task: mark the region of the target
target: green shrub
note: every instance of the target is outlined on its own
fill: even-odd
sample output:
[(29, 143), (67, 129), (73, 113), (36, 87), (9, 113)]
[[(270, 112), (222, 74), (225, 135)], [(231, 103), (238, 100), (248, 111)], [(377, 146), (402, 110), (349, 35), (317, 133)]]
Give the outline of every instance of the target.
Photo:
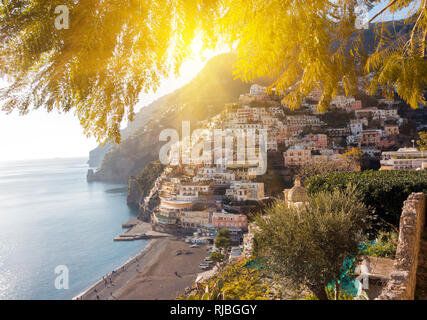
[(364, 255), (372, 256), (376, 257), (389, 258), (394, 259), (396, 253), (398, 238), (398, 232), (388, 232), (380, 231), (376, 243), (365, 243), (366, 249), (362, 251)]
[(403, 203), (412, 192), (422, 192), (427, 193), (427, 171), (370, 171), (359, 172), (336, 172), (330, 173), (320, 176), (313, 176), (306, 181), (308, 194), (314, 194), (320, 191), (331, 191), (336, 188), (344, 190), (349, 183), (354, 184), (361, 193), (363, 202), (369, 207), (372, 215), (378, 216), (382, 220), (398, 228)]
[(212, 261), (217, 262), (222, 262), (224, 259), (224, 255), (222, 253), (218, 252), (213, 252), (212, 254), (211, 252), (210, 258)]
[(215, 240), (215, 246), (218, 248), (227, 248), (230, 246), (231, 242), (231, 237), (230, 232), (228, 229), (224, 228), (219, 230), (217, 236)]

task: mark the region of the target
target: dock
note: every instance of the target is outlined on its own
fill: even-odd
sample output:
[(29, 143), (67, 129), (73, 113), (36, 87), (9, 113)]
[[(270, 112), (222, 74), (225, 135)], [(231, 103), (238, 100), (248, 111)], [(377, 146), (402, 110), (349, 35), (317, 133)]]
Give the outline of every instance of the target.
[(169, 234), (153, 231), (150, 223), (146, 223), (136, 218), (130, 220), (122, 225), (123, 228), (129, 228), (126, 231), (114, 238), (114, 241), (131, 241), (145, 239), (152, 239), (168, 237), (170, 236)]

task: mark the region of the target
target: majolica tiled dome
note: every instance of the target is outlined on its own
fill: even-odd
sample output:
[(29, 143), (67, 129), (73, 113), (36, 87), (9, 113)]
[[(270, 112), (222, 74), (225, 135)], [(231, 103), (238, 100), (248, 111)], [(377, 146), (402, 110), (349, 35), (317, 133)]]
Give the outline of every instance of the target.
[(308, 201), (308, 197), (305, 188), (304, 189), (301, 185), (301, 181), (298, 178), (295, 180), (295, 184), (294, 187), (291, 188), (288, 193), (288, 201), (293, 202), (303, 202)]

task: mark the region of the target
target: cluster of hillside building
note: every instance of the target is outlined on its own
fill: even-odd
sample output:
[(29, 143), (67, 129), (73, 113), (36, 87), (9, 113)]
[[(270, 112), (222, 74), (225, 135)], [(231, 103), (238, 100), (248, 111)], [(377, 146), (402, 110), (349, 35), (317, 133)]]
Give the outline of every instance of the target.
[[(340, 110), (350, 115), (348, 123), (340, 128), (328, 126), (317, 111), (316, 102), (320, 97), (320, 93), (314, 90), (304, 102), (300, 111), (291, 113), (278, 99), (273, 99), (265, 87), (253, 85), (248, 94), (240, 96), (239, 102), (226, 105), (225, 111), (209, 120), (198, 122), (199, 127), (210, 130), (219, 129), (236, 141), (241, 137), (245, 138), (245, 132), (264, 130), (267, 134), (266, 153), (280, 153), (283, 157), (283, 167), (297, 167), (316, 160), (331, 161), (344, 161), (341, 155), (348, 147), (356, 147), (371, 156), (381, 157), (382, 169), (423, 169), (427, 167), (427, 156), (413, 148), (400, 148), (398, 141), (400, 126), (408, 121), (400, 117), (394, 102), (385, 100), (378, 101), (378, 107), (363, 106), (361, 102), (353, 97), (337, 96), (332, 100), (330, 108)], [(156, 183), (158, 188), (159, 206), (153, 211), (153, 222), (157, 227), (172, 230), (198, 231), (203, 240), (213, 240), (218, 229), (225, 228), (230, 230), (235, 241), (240, 242), (244, 233), (248, 230), (247, 216), (240, 209), (244, 203), (264, 201), (269, 195), (264, 194), (264, 184), (256, 181), (256, 174), (250, 169), (259, 164), (260, 156), (252, 158), (246, 156), (240, 161), (227, 162), (223, 159), (214, 163), (207, 161), (192, 161), (191, 152), (199, 138), (209, 134), (201, 130), (197, 139), (187, 137), (179, 142), (177, 158), (171, 160), (164, 173)], [(208, 151), (207, 158), (213, 160), (217, 145)], [(226, 152), (233, 154), (232, 159), (236, 161), (236, 145)], [(258, 142), (253, 145), (255, 155), (260, 153), (260, 146)], [(178, 160), (186, 154), (190, 160), (184, 164)], [(299, 198), (303, 197), (299, 189)]]

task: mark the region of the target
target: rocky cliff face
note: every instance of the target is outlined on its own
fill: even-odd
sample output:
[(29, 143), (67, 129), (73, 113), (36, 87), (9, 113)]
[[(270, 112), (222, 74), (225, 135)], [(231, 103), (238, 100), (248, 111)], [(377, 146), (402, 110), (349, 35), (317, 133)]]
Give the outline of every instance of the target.
[(158, 160), (150, 162), (136, 177), (133, 176), (129, 177), (128, 186), (127, 204), (131, 206), (138, 207), (144, 204), (144, 197), (153, 197), (157, 191), (158, 183), (155, 182), (163, 173), (164, 166)]
[(130, 177), (128, 183), (128, 184), (127, 205), (134, 207), (139, 208), (140, 202), (143, 201), (142, 196), (137, 183), (134, 178), (135, 177)]
[(160, 181), (164, 168), (160, 161), (153, 161), (146, 166), (136, 177), (132, 176), (129, 178), (128, 187), (127, 204), (139, 209), (139, 219), (145, 221), (150, 221), (152, 211), (159, 203), (159, 199), (158, 194), (160, 185)]
[(150, 162), (158, 159), (159, 150), (164, 143), (159, 141), (160, 128), (156, 128), (149, 132), (136, 136), (128, 138), (119, 145), (117, 146), (113, 146), (109, 152), (104, 157), (101, 168), (93, 174), (92, 181), (103, 181), (119, 183), (127, 183), (130, 176), (135, 176), (139, 174)]
[(102, 161), (106, 153), (111, 149), (112, 145), (108, 143), (107, 143), (103, 146), (99, 145), (98, 147), (94, 149), (89, 152), (89, 158), (88, 163), (89, 167), (93, 168), (97, 168), (101, 166)]

